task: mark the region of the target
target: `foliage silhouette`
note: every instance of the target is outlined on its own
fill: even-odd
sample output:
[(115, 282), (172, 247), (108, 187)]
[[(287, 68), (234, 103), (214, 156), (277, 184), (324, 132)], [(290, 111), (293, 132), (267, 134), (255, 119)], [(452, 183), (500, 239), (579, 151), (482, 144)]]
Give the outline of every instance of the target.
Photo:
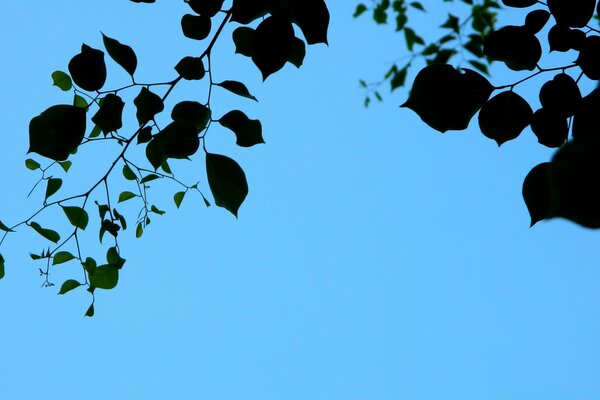
[[(558, 149), (550, 162), (542, 163), (533, 168), (524, 180), (522, 193), (531, 218), (531, 226), (542, 220), (563, 217), (587, 228), (600, 228), (600, 140), (597, 114), (600, 109), (600, 88), (582, 97), (580, 87), (585, 81), (600, 81), (600, 31), (590, 25), (594, 13), (600, 13), (600, 3), (594, 0), (571, 1), (565, 0), (549, 0), (547, 4), (533, 0), (502, 0), (504, 6), (523, 9), (523, 24), (495, 28), (496, 11), (502, 6), (493, 0), (461, 0), (471, 8), (471, 15), (461, 21), (451, 14), (441, 27), (450, 31), (448, 36), (428, 44), (408, 26), (407, 8), (424, 11), (423, 4), (414, 2), (379, 0), (371, 7), (374, 21), (379, 24), (385, 23), (389, 12), (396, 13), (396, 31), (404, 31), (407, 49), (412, 52), (411, 60), (401, 68), (396, 64), (385, 74), (383, 82), (390, 81), (392, 91), (404, 84), (407, 69), (418, 55), (424, 57), (427, 64), (416, 76), (409, 98), (403, 106), (415, 111), (427, 125), (441, 132), (466, 129), (472, 117), (479, 111), (478, 121), (481, 132), (499, 145), (516, 138), (529, 126), (541, 145)], [(500, 61), (513, 71), (535, 71), (510, 85), (494, 86), (486, 79), (488, 65), (494, 61)], [(541, 86), (539, 93), (541, 107), (534, 112), (528, 102), (514, 90), (524, 82), (547, 72), (551, 78)], [(574, 63), (543, 69), (539, 64), (544, 52), (539, 39), (544, 37), (544, 26), (552, 24), (546, 35), (550, 52), (569, 52), (575, 54)], [(467, 61), (480, 72), (465, 68), (460, 72), (447, 63), (454, 55), (467, 52), (478, 59)], [(362, 81), (363, 86), (380, 99), (382, 95), (375, 89), (381, 82), (370, 85)], [(359, 3), (354, 16), (359, 16), (370, 9)], [(461, 42), (470, 23), (469, 43)], [(452, 48), (439, 46), (457, 40)], [(501, 92), (488, 99), (493, 91)], [(538, 5), (536, 10), (527, 9)]]
[[(202, 54), (186, 55), (174, 64), (175, 79), (144, 84), (136, 81), (138, 59), (132, 47), (102, 33), (103, 51), (83, 43), (81, 51), (68, 62), (68, 72), (56, 71), (51, 74), (52, 81), (60, 90), (74, 93), (74, 103), (51, 106), (31, 120), (29, 128), (30, 152), (42, 157), (25, 160), (26, 168), (40, 173), (38, 184), (46, 184), (42, 206), (27, 218), (9, 226), (0, 221), (0, 247), (9, 235), (26, 225), (51, 244), (41, 252), (31, 252), (31, 259), (44, 264), (40, 271), (46, 287), (54, 286), (50, 279), (52, 266), (77, 261), (82, 267), (82, 277), (64, 281), (57, 292), (61, 295), (84, 288), (91, 294), (91, 303), (84, 315), (93, 317), (96, 289), (110, 290), (116, 287), (125, 259), (121, 256), (120, 237), (132, 216), (120, 214), (115, 205), (125, 202), (139, 202), (140, 211), (135, 221), (135, 236), (139, 238), (151, 223), (151, 217), (166, 213), (150, 202), (150, 181), (171, 181), (181, 188), (172, 197), (178, 209), (189, 192), (198, 192), (207, 207), (211, 203), (198, 187), (208, 185), (216, 205), (224, 208), (236, 216), (249, 191), (245, 174), (239, 163), (227, 156), (209, 152), (205, 146), (205, 136), (219, 127), (235, 133), (237, 145), (244, 148), (264, 143), (260, 121), (252, 119), (240, 110), (232, 110), (215, 120), (211, 111), (211, 95), (214, 90), (224, 90), (245, 99), (257, 101), (244, 83), (232, 80), (213, 81), (212, 50), (218, 40), (224, 40), (226, 31), (233, 25), (232, 37), (238, 53), (252, 60), (265, 79), (282, 69), (288, 62), (297, 67), (303, 64), (307, 44), (327, 43), (329, 13), (324, 0), (292, 0), (284, 2), (277, 0), (186, 0), (190, 12), (181, 18), (182, 35), (196, 41), (208, 41)], [(93, 144), (97, 141), (115, 143), (116, 152), (102, 177), (83, 193), (64, 196), (61, 191), (64, 179), (55, 177), (57, 167), (66, 174), (73, 165), (69, 157), (83, 145)], [(193, 99), (179, 101), (170, 112), (171, 121), (165, 124), (157, 122), (157, 116), (165, 111), (165, 102), (176, 86), (187, 80), (208, 80), (207, 102), (201, 103)], [(199, 152), (204, 154), (207, 176), (193, 184), (184, 183), (174, 175), (168, 164), (174, 159), (188, 160)], [(105, 89), (109, 75), (105, 54), (131, 77), (131, 83), (122, 87)], [(97, 228), (98, 240), (106, 246), (105, 262), (94, 256), (92, 250), (82, 248), (81, 234)], [(50, 209), (60, 209), (66, 220), (67, 229), (41, 226), (35, 219)], [(123, 133), (123, 119), (132, 117), (124, 113), (127, 98), (121, 93), (138, 91), (132, 102), (138, 126), (133, 132)], [(119, 171), (132, 188), (116, 194), (109, 190), (109, 177), (114, 180)], [(0, 253), (0, 279), (5, 275), (5, 261)], [(153, 0), (130, 0), (136, 3), (154, 3)], [(296, 37), (295, 25), (304, 37)], [(140, 154), (146, 158), (139, 161), (134, 157)]]

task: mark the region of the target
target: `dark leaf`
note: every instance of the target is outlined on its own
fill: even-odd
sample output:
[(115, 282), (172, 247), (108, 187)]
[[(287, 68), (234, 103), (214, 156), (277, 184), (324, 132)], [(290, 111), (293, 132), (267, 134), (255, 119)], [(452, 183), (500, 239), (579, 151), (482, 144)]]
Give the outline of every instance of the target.
[(122, 173), (124, 177), (128, 180), (136, 180), (137, 178), (137, 176), (129, 166), (130, 165), (125, 164), (123, 167)]
[(8, 227), (3, 223), (2, 222), (1, 220), (0, 222), (0, 230), (7, 232), (14, 232), (14, 230), (13, 230)]
[(102, 33), (104, 46), (108, 53), (111, 58), (133, 77), (137, 67), (137, 58), (135, 53), (131, 47), (127, 45), (121, 43), (117, 40), (107, 36)]
[(247, 88), (243, 83), (237, 81), (227, 80), (220, 83), (214, 84), (223, 88), (233, 93), (243, 97), (251, 99), (257, 101), (256, 97), (252, 96)]
[(550, 11), (556, 20), (558, 24), (565, 25), (571, 27), (585, 27), (592, 17), (594, 12), (594, 7), (597, 0), (548, 0), (547, 4)]
[(175, 105), (171, 114), (171, 118), (175, 121), (179, 121), (192, 123), (196, 128), (197, 132), (199, 132), (205, 128), (210, 120), (211, 116), (211, 110), (207, 107), (195, 101), (183, 101)]
[(304, 42), (300, 39), (295, 37), (293, 41), (293, 48), (292, 52), (287, 61), (288, 62), (299, 68), (303, 65), (304, 60), (306, 53), (306, 47)]
[(127, 261), (121, 257), (116, 247), (110, 247), (107, 251), (106, 257), (108, 265), (116, 267), (120, 269), (124, 264)]
[(45, 200), (46, 200), (60, 189), (62, 185), (62, 179), (58, 178), (51, 178), (49, 179), (48, 180), (45, 195)]
[(74, 206), (61, 206), (70, 223), (75, 227), (84, 231), (87, 226), (89, 221), (89, 217), (87, 212), (83, 208)]
[[(85, 314), (86, 317), (93, 317), (94, 315), (94, 304), (92, 303), (87, 310)], [(130, 0), (137, 3), (152, 3), (156, 0)]]
[(248, 118), (242, 111), (236, 110), (228, 112), (218, 121), (221, 125), (233, 131), (236, 136), (236, 144), (243, 147), (250, 147), (257, 144), (264, 143), (264, 140), (262, 136), (262, 126), (259, 120), (253, 120)]
[(548, 21), (551, 15), (548, 11), (544, 10), (534, 10), (529, 13), (526, 17), (525, 26), (531, 33), (535, 34), (541, 31)]
[(539, 97), (542, 107), (552, 112), (568, 118), (574, 114), (582, 99), (581, 93), (575, 79), (564, 73), (559, 73), (552, 80), (545, 83), (540, 90)]
[(588, 36), (585, 40), (576, 62), (581, 68), (584, 73), (589, 79), (596, 80), (600, 80), (600, 36)]
[(160, 132), (154, 136), (151, 142), (146, 146), (146, 155), (149, 161), (155, 169), (158, 169), (166, 158), (186, 158), (196, 153), (199, 148), (200, 142), (195, 125), (186, 120), (175, 120)]
[(293, 22), (299, 26), (308, 44), (324, 43), (327, 44), (327, 34), (330, 17), (329, 12), (324, 0), (291, 0), (290, 5)]
[(149, 142), (152, 138), (152, 127), (148, 126), (142, 129), (139, 133), (137, 137), (137, 144), (141, 144)]
[(51, 76), (53, 81), (54, 86), (56, 86), (62, 90), (65, 91), (69, 91), (72, 87), (72, 81), (69, 75), (62, 71), (54, 71)]
[(574, 139), (585, 138), (600, 138), (600, 133), (598, 129), (598, 125), (600, 105), (600, 89), (596, 88), (591, 93), (584, 97), (577, 107), (574, 115), (573, 124), (572, 135)]
[(233, 0), (232, 12), (232, 16), (231, 20), (245, 25), (267, 14), (270, 4), (270, 0), (255, 0), (251, 1), (245, 0)]
[(5, 275), (5, 261), (4, 257), (0, 254), (0, 279), (3, 279)]
[(262, 73), (263, 80), (273, 73), (279, 71), (285, 64), (292, 54), (294, 47), (294, 32), (292, 24), (284, 19), (271, 16), (260, 23), (255, 32), (252, 44), (252, 60)]
[(442, 133), (448, 130), (461, 130), (466, 129), (472, 117), (482, 106), (486, 102), (493, 90), (493, 86), (483, 76), (466, 68), (462, 74), (451, 66), (443, 64), (434, 64), (421, 70), (415, 79), (411, 93), (408, 99), (401, 107), (406, 107), (416, 112), (425, 123)]
[(182, 202), (186, 193), (185, 191), (181, 191), (174, 194), (174, 201), (177, 208), (180, 208)]
[(62, 284), (60, 290), (58, 294), (63, 295), (77, 288), (77, 287), (82, 286), (82, 284), (75, 280), (71, 279), (69, 279)]
[(538, 165), (531, 170), (526, 177), (523, 184), (522, 193), (524, 200), (530, 215), (531, 220), (530, 227), (542, 220), (550, 217), (549, 213), (550, 209), (551, 197), (549, 179), (549, 169), (550, 163), (546, 162)]
[(90, 285), (96, 288), (103, 289), (112, 289), (117, 286), (119, 275), (119, 268), (115, 266), (111, 265), (104, 265), (96, 268), (93, 273), (89, 275), (89, 279)]
[(354, 13), (353, 16), (355, 18), (363, 14), (367, 9), (366, 5), (362, 4), (358, 4)]
[(228, 157), (217, 154), (207, 153), (206, 158), (206, 168), (209, 185), (217, 206), (223, 207), (237, 217), (239, 208), (248, 194), (248, 187), (245, 174), (239, 165), (233, 160)]
[(135, 194), (129, 191), (124, 191), (120, 193), (118, 200), (119, 203), (123, 202), (138, 196), (138, 195)]
[(235, 29), (232, 36), (236, 49), (235, 54), (241, 54), (247, 57), (252, 57), (253, 52), (252, 49), (252, 44), (255, 32), (255, 30), (251, 28), (247, 27), (240, 27)]
[(37, 223), (35, 222), (30, 222), (29, 225), (32, 228), (43, 237), (52, 242), (57, 243), (60, 241), (60, 235), (56, 232), (52, 230), (43, 228)]
[(81, 52), (72, 58), (68, 65), (68, 68), (71, 76), (76, 85), (87, 91), (95, 91), (102, 88), (106, 80), (107, 73), (104, 58), (104, 54), (101, 50), (95, 49), (83, 44), (81, 48)]
[(96, 114), (92, 117), (92, 121), (100, 128), (105, 135), (111, 132), (116, 131), (122, 127), (122, 115), (125, 104), (121, 98), (117, 95), (110, 93), (105, 96), (99, 109)]
[(572, 30), (565, 25), (555, 24), (550, 30), (548, 34), (548, 39), (550, 51), (555, 51), (564, 52), (569, 51), (572, 47)]
[(203, 62), (201, 58), (197, 57), (186, 56), (182, 59), (179, 62), (175, 67), (175, 69), (181, 77), (187, 80), (200, 80), (204, 77), (206, 72), (204, 66)]
[(496, 141), (499, 147), (505, 142), (517, 138), (520, 134), (529, 124), (533, 115), (533, 111), (527, 102), (519, 95), (512, 91), (505, 91), (493, 97), (483, 105), (479, 114), (479, 125), (482, 133), (487, 137)]
[(29, 136), (30, 144), (28, 152), (35, 152), (43, 156), (56, 161), (64, 161), (77, 148), (84, 138), (86, 127), (86, 117), (85, 109), (80, 108), (70, 105), (57, 105), (49, 108), (36, 117), (32, 119), (29, 125)]
[(53, 257), (53, 265), (57, 265), (65, 263), (72, 260), (76, 258), (76, 257), (71, 254), (70, 252), (66, 251), (61, 251), (56, 253)]
[(147, 123), (149, 121), (154, 119), (155, 115), (163, 111), (164, 107), (162, 99), (157, 95), (149, 90), (147, 87), (143, 87), (137, 97), (134, 99), (134, 103), (137, 108), (136, 116), (140, 125)]
[(32, 159), (26, 159), (25, 162), (26, 169), (27, 168), (31, 170), (35, 170), (39, 169), (41, 165), (39, 163)]
[(225, 0), (189, 0), (188, 4), (192, 9), (195, 13), (211, 18), (217, 14), (221, 9)]
[(199, 40), (203, 40), (209, 36), (211, 28), (211, 20), (209, 16), (203, 15), (196, 16), (189, 14), (187, 14), (182, 17), (181, 23), (182, 31), (185, 36), (191, 39)]
[(502, 0), (502, 2), (505, 6), (510, 7), (521, 8), (525, 8), (533, 5), (537, 3), (537, 0)]
[(541, 108), (534, 113), (531, 122), (531, 129), (538, 139), (538, 142), (543, 145), (552, 148), (556, 148), (562, 146), (568, 138), (568, 123), (566, 117), (560, 115), (545, 108)]
[(531, 70), (535, 69), (542, 55), (542, 49), (539, 41), (534, 34), (524, 27), (520, 26), (506, 26), (486, 36), (484, 42), (484, 46), (483, 50), (486, 56), (494, 60), (503, 61), (511, 70)]

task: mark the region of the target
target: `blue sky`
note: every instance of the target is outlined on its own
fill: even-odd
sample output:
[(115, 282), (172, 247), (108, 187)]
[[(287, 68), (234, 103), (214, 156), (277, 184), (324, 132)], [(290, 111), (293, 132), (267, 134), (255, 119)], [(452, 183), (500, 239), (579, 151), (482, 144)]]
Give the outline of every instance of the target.
[[(119, 241), (127, 262), (116, 290), (98, 292), (94, 319), (82, 318), (89, 300), (84, 291), (57, 297), (57, 288), (39, 289), (42, 281), (27, 252), (43, 248), (43, 239), (26, 230), (10, 237), (1, 250), (7, 262), (7, 275), (0, 283), (0, 380), (3, 399), (73, 398), (102, 399), (336, 399), (476, 400), (600, 399), (600, 346), (598, 233), (558, 219), (528, 228), (529, 217), (520, 195), (522, 179), (533, 166), (549, 159), (553, 153), (540, 147), (530, 130), (500, 148), (480, 134), (474, 121), (466, 132), (437, 133), (426, 126), (411, 111), (397, 108), (406, 98), (406, 90), (386, 96), (386, 102), (364, 109), (358, 78), (376, 78), (403, 50), (400, 37), (364, 19), (352, 20), (353, 1), (328, 1), (331, 13), (330, 46), (310, 46), (304, 68), (287, 67), (261, 84), (260, 73), (243, 57), (234, 56), (227, 34), (214, 50), (213, 67), (219, 79), (244, 80), (259, 103), (216, 92), (213, 102), (215, 116), (237, 108), (262, 121), (266, 145), (238, 150), (230, 133), (216, 127), (206, 142), (210, 150), (235, 157), (247, 173), (251, 191), (236, 220), (222, 208), (205, 208), (199, 197), (187, 196), (178, 211), (171, 200), (177, 188), (167, 182), (153, 185), (153, 201), (168, 213), (155, 219), (139, 241), (129, 229)], [(50, 73), (65, 66), (83, 43), (101, 48), (100, 31), (134, 47), (138, 55), (140, 81), (171, 80), (174, 66), (182, 56), (201, 53), (205, 46), (182, 37), (178, 22), (188, 6), (179, 1), (140, 6), (125, 0), (90, 2), (62, 0), (53, 2), (4, 2), (0, 4), (0, 34), (3, 124), (2, 191), (0, 219), (7, 224), (22, 220), (40, 205), (40, 191), (25, 199), (37, 176), (24, 167), (29, 120), (50, 105), (72, 101), (70, 96), (51, 86)], [(63, 193), (74, 193), (97, 179), (111, 160), (107, 149), (77, 154)], [(206, 89), (202, 82), (177, 87), (166, 110), (179, 100), (205, 100)], [(188, 181), (203, 179), (203, 159), (174, 163), (175, 171)], [(73, 262), (54, 270), (56, 284), (81, 273)], [(109, 84), (125, 83), (126, 75), (111, 63)], [(84, 245), (100, 258), (93, 229)], [(494, 83), (508, 83), (512, 77), (494, 68)], [(140, 205), (122, 205), (122, 212), (135, 215)], [(134, 124), (133, 108), (128, 107), (126, 129)], [(536, 94), (526, 87), (520, 92), (535, 102)], [(46, 223), (66, 223), (49, 213)], [(114, 191), (128, 188), (116, 178)], [(205, 179), (199, 186), (209, 193)]]

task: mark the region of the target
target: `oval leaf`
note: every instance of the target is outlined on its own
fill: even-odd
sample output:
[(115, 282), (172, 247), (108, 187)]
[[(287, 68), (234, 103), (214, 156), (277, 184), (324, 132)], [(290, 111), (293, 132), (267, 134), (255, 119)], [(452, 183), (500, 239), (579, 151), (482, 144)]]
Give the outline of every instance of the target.
[(239, 208), (248, 194), (248, 187), (245, 174), (238, 163), (228, 157), (218, 154), (206, 153), (206, 168), (209, 185), (217, 206), (223, 207), (232, 213), (237, 218)]
[(75, 280), (71, 279), (69, 279), (62, 284), (60, 290), (58, 294), (63, 295), (77, 288), (77, 287), (82, 286), (82, 284)]
[(499, 147), (505, 142), (517, 138), (520, 134), (529, 124), (533, 115), (533, 111), (527, 102), (519, 95), (512, 91), (505, 91), (491, 98), (488, 102), (484, 104), (479, 114), (479, 125), (482, 133), (487, 137), (496, 141)]
[(89, 221), (89, 217), (87, 212), (82, 208), (74, 206), (62, 206), (63, 211), (69, 220), (72, 225), (77, 228), (83, 230), (87, 227)]
[(67, 251), (60, 251), (62, 252), (57, 252), (53, 257), (53, 265), (57, 265), (65, 263), (72, 260), (76, 258), (76, 257), (69, 252)]
[(121, 43), (117, 40), (109, 37), (102, 33), (103, 41), (105, 47), (110, 57), (118, 64), (127, 72), (133, 77), (137, 67), (137, 58), (135, 53), (133, 49), (129, 46)]
[(248, 98), (257, 101), (256, 97), (250, 94), (249, 90), (247, 88), (243, 83), (237, 81), (227, 80), (220, 83), (214, 84), (223, 88), (229, 91), (242, 97)]
[(249, 119), (242, 111), (236, 110), (227, 113), (218, 121), (221, 125), (231, 130), (235, 133), (237, 139), (236, 144), (243, 147), (250, 147), (257, 144), (264, 143), (264, 140), (262, 136), (262, 126), (260, 122), (261, 121)]
[(69, 91), (72, 87), (72, 81), (69, 75), (62, 71), (54, 71), (51, 76), (53, 81), (54, 86), (56, 86), (62, 90), (65, 91)]

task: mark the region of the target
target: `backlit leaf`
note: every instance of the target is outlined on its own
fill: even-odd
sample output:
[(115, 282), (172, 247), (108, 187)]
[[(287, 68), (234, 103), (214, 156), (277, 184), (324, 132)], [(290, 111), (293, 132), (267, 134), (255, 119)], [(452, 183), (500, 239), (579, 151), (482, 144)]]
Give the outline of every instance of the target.
[(217, 154), (207, 153), (206, 158), (206, 168), (209, 185), (217, 206), (223, 207), (237, 217), (239, 208), (248, 194), (248, 186), (245, 174), (237, 162), (228, 157)]
[(69, 221), (73, 226), (83, 230), (87, 227), (89, 220), (88, 214), (85, 210), (80, 207), (72, 206), (61, 206), (63, 210)]
[(38, 223), (34, 222), (29, 222), (29, 226), (42, 236), (48, 240), (57, 244), (60, 239), (60, 235), (55, 231), (48, 229), (42, 228)]

